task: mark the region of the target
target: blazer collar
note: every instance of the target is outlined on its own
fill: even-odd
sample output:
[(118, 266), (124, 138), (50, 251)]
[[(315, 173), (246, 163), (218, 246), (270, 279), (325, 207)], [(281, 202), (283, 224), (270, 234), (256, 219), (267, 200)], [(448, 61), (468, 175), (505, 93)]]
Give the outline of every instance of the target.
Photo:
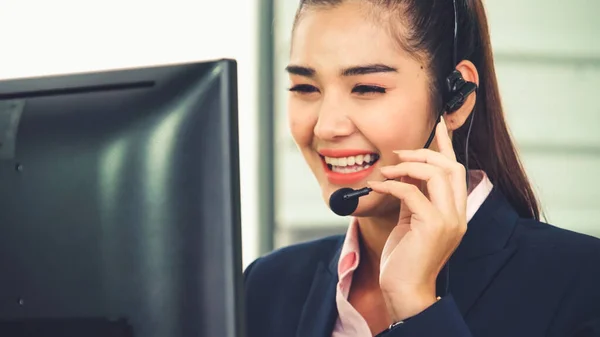
[(449, 290), (456, 302), (463, 316), (467, 316), (492, 281), (507, 263), (517, 250), (516, 240), (511, 240), (519, 218), (517, 213), (504, 196), (498, 189), (494, 188), (486, 200), (468, 224), (467, 230), (460, 244), (447, 265), (448, 270)]
[(330, 337), (334, 327), (338, 314), (335, 297), (336, 297), (336, 288), (338, 280), (337, 269), (337, 262), (340, 256), (343, 244), (344, 236), (340, 236), (339, 240), (336, 244), (333, 255), (328, 256), (318, 264), (312, 282), (309, 293), (302, 310), (296, 334), (297, 337)]
[(330, 260), (328, 265), (328, 269), (331, 274), (335, 276), (337, 283), (338, 275), (338, 264), (340, 259), (343, 246), (345, 237), (345, 235), (343, 235), (340, 240), (334, 254), (332, 259)]
[(455, 252), (452, 258), (456, 260), (469, 259), (496, 253), (506, 248), (508, 242), (512, 235), (519, 217), (514, 209), (507, 200), (500, 190), (494, 187), (484, 202), (467, 225), (467, 230), (459, 246)]

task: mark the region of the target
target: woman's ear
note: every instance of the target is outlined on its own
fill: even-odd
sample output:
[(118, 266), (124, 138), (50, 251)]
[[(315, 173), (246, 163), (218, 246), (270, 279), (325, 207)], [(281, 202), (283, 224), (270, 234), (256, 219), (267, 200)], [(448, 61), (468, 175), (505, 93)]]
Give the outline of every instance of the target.
[[(472, 92), (465, 100), (464, 104), (457, 110), (449, 114), (445, 114), (445, 121), (449, 131), (454, 131), (461, 127), (466, 121), (473, 110), (476, 102), (476, 92)], [(463, 60), (458, 64), (456, 68), (461, 74), (465, 81), (472, 82), (479, 86), (479, 78), (477, 69), (471, 61)]]

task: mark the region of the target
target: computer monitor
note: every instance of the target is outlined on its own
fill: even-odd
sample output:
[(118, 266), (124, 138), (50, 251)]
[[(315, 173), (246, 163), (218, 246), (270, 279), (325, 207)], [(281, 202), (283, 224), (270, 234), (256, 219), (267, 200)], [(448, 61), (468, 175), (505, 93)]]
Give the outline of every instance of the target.
[(236, 63), (232, 59), (206, 62), (0, 81), (0, 336), (76, 336), (205, 337), (243, 337), (242, 281)]

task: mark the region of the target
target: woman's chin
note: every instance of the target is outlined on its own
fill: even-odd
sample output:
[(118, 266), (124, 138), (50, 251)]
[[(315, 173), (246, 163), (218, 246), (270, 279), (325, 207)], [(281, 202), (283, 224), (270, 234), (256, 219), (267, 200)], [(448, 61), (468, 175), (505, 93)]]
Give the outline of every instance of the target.
[(359, 203), (355, 212), (353, 212), (352, 216), (357, 217), (380, 217), (388, 215), (393, 211), (399, 210), (399, 206), (398, 201), (391, 197), (378, 194), (372, 192), (372, 193), (366, 196), (360, 198)]

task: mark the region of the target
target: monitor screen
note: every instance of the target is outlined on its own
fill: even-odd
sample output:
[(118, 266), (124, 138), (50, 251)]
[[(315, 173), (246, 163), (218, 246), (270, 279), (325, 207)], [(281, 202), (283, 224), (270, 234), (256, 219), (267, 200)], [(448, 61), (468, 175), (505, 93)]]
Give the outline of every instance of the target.
[(106, 336), (180, 337), (201, 336), (242, 336), (242, 278), (239, 183), (236, 62), (231, 59), (206, 62), (0, 81), (0, 336)]

